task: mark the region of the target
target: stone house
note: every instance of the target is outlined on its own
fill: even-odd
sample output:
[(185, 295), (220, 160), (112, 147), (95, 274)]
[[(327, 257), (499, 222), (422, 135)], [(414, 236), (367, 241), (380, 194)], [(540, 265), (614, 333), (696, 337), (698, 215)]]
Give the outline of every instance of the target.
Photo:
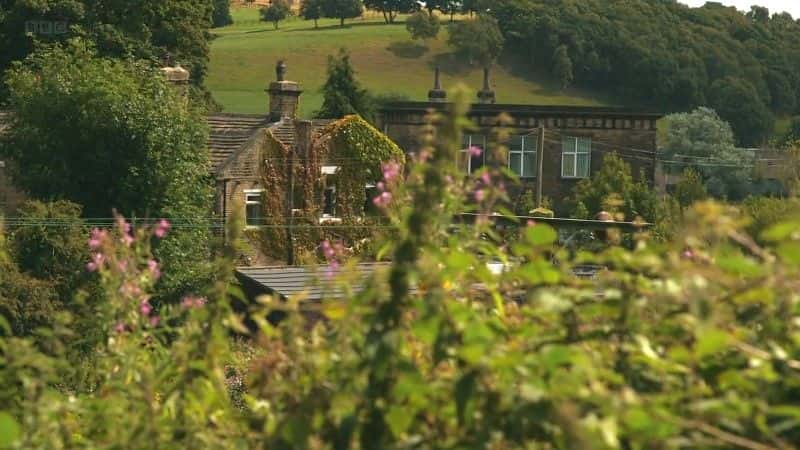
[[(599, 170), (606, 155), (616, 153), (631, 165), (634, 176), (644, 175), (649, 182), (653, 183), (657, 159), (656, 132), (656, 121), (664, 115), (659, 113), (612, 107), (523, 105), (517, 104), (496, 104), (494, 91), (490, 88), (489, 71), (485, 70), (483, 88), (478, 94), (478, 102), (470, 106), (468, 116), (478, 128), (465, 134), (459, 163), (465, 173), (471, 173), (487, 164), (504, 164), (521, 178), (521, 186), (511, 193), (512, 199), (526, 190), (536, 194), (537, 187), (541, 185), (541, 196), (549, 199), (557, 212), (576, 184)], [(382, 131), (407, 151), (414, 152), (419, 146), (430, 111), (444, 111), (447, 107), (446, 93), (441, 88), (437, 69), (434, 85), (427, 102), (399, 102), (388, 104), (380, 110), (380, 124)], [(497, 117), (504, 112), (511, 120), (503, 126), (510, 134), (510, 140), (504, 143), (508, 148), (508, 159), (503, 161), (488, 161), (486, 150), (479, 156), (472, 156), (467, 149), (474, 147), (485, 149), (495, 144), (491, 140), (497, 128)], [(537, 180), (539, 174), (538, 163), (542, 157), (541, 180)], [(543, 129), (543, 137), (538, 136)]]

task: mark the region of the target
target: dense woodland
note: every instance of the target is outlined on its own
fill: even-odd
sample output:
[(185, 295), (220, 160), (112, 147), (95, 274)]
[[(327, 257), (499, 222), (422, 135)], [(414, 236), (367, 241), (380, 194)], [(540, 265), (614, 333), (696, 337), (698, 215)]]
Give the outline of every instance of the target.
[(771, 15), (766, 8), (755, 7), (746, 14), (716, 3), (709, 3), (700, 8), (690, 8), (673, 0), (634, 0), (622, 2), (599, 0), (500, 0), (493, 3), (490, 11), (498, 20), (507, 40), (507, 49), (529, 60), (531, 70), (554, 72), (564, 54), (558, 50), (565, 45), (575, 83), (596, 89), (607, 89), (626, 100), (670, 111), (684, 111), (700, 105), (711, 106), (732, 125), (740, 145), (750, 146), (764, 142), (772, 132), (775, 115), (790, 115), (798, 113), (800, 93), (800, 24), (787, 14)]

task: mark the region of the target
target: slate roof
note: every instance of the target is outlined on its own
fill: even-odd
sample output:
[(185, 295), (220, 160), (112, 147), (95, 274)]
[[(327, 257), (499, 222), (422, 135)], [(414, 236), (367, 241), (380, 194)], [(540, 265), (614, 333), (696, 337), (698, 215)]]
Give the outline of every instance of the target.
[(207, 117), (209, 129), (208, 147), (210, 152), (210, 159), (213, 172), (216, 172), (225, 161), (251, 139), (257, 130), (267, 126), (268, 122), (267, 116), (263, 114), (214, 114)]
[[(289, 148), (294, 147), (296, 138), (294, 121), (290, 119), (284, 119), (278, 122), (269, 123), (267, 115), (261, 114), (237, 114), (221, 113), (207, 116), (207, 122), (209, 126), (209, 133), (208, 146), (210, 153), (210, 160), (213, 174), (219, 173), (234, 156), (247, 148), (249, 143), (255, 138), (257, 132), (262, 129), (268, 128), (276, 139)], [(312, 120), (312, 133), (316, 134), (325, 126), (329, 124), (331, 120)]]
[[(341, 292), (331, 291), (327, 286), (328, 275), (325, 266), (317, 267), (303, 266), (281, 267), (237, 267), (236, 275), (243, 283), (256, 285), (259, 289), (269, 293), (277, 294), (284, 298), (304, 293), (306, 301), (318, 301), (324, 298), (334, 298), (342, 296)], [(359, 280), (365, 280), (377, 270), (390, 267), (388, 263), (363, 263), (355, 266)], [(354, 291), (360, 290), (362, 285), (353, 286)], [(343, 269), (339, 269), (333, 273), (335, 275)]]

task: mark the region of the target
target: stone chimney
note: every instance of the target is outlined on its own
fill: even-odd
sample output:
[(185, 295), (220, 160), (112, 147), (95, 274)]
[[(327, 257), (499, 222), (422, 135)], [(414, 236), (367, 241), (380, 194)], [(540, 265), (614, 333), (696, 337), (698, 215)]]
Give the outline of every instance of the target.
[(270, 83), (269, 88), (265, 91), (269, 93), (269, 121), (276, 122), (284, 118), (292, 119), (296, 118), (299, 101), (299, 97), (302, 92), (298, 83), (285, 80), (286, 68), (286, 63), (282, 60), (276, 64), (276, 81)]
[(440, 77), (440, 68), (437, 66), (435, 69), (435, 77), (433, 89), (428, 92), (428, 98), (429, 102), (434, 103), (441, 103), (446, 102), (447, 98), (446, 92), (441, 88)]
[(483, 89), (477, 93), (480, 104), (493, 104), (496, 102), (495, 93), (491, 88), (490, 83), (490, 72), (488, 66), (484, 68), (484, 74)]
[(160, 69), (167, 82), (183, 95), (186, 94), (188, 85), (190, 78), (190, 72), (182, 67), (178, 64), (174, 64)]

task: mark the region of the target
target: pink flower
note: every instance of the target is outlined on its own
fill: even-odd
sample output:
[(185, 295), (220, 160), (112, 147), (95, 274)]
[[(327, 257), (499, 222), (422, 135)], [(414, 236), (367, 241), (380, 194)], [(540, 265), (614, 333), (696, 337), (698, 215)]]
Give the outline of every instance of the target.
[(147, 316), (149, 316), (152, 311), (152, 307), (147, 300), (145, 300), (140, 303), (139, 309), (142, 315)]
[(131, 245), (134, 241), (134, 239), (130, 234), (126, 233), (125, 233), (121, 239), (125, 246), (130, 247)]
[(126, 331), (126, 327), (124, 323), (122, 322), (117, 322), (117, 323), (114, 328), (114, 330), (118, 333), (122, 333)]
[(330, 242), (326, 240), (322, 242), (321, 247), (324, 255), (327, 260), (330, 260), (334, 258), (336, 254), (334, 249)]
[(149, 322), (152, 327), (157, 327), (160, 322), (160, 317), (158, 316), (151, 316)]
[(536, 222), (533, 220), (528, 220), (526, 224), (528, 227), (532, 227), (536, 225)]
[(88, 271), (93, 272), (99, 270), (103, 263), (105, 259), (103, 253), (96, 252), (91, 255), (91, 260), (86, 266)]
[(390, 182), (399, 176), (400, 172), (400, 164), (394, 162), (383, 163), (382, 168), (384, 179), (386, 182)]
[(326, 273), (327, 278), (333, 278), (333, 277), (338, 270), (340, 266), (339, 262), (335, 260), (333, 260), (329, 262), (329, 264)]
[(486, 194), (485, 196), (485, 191), (481, 189), (479, 189), (474, 192), (474, 197), (476, 201), (476, 202), (480, 202), (484, 201)]
[(128, 261), (126, 260), (121, 260), (117, 262), (117, 266), (120, 271), (123, 272), (127, 269), (128, 265)]
[(93, 228), (91, 232), (90, 238), (88, 242), (89, 248), (92, 250), (97, 250), (103, 243), (106, 239), (108, 234), (105, 230), (101, 230), (97, 228)]
[(187, 296), (182, 299), (181, 305), (184, 310), (185, 309), (201, 308), (206, 304), (207, 300), (203, 298), (192, 296)]
[(483, 153), (483, 149), (479, 147), (474, 146), (470, 146), (468, 149), (469, 154), (474, 157), (478, 157), (479, 156)]
[(165, 219), (161, 219), (157, 224), (154, 230), (154, 235), (160, 239), (164, 238), (171, 227), (171, 224)]
[(152, 259), (151, 258), (148, 262), (148, 269), (153, 279), (159, 279), (161, 276), (161, 271), (160, 271), (158, 262)]
[(385, 189), (386, 187), (384, 182), (378, 182), (376, 185), (377, 189), (381, 191), (385, 191), (387, 189)]
[(689, 249), (683, 251), (682, 256), (685, 259), (693, 259), (694, 257), (694, 253)]
[(388, 207), (391, 202), (392, 198), (392, 194), (389, 192), (383, 192), (373, 199), (373, 204), (380, 208), (384, 208)]
[(481, 176), (481, 180), (486, 186), (490, 185), (491, 181), (491, 177), (489, 173), (490, 172), (484, 172)]

